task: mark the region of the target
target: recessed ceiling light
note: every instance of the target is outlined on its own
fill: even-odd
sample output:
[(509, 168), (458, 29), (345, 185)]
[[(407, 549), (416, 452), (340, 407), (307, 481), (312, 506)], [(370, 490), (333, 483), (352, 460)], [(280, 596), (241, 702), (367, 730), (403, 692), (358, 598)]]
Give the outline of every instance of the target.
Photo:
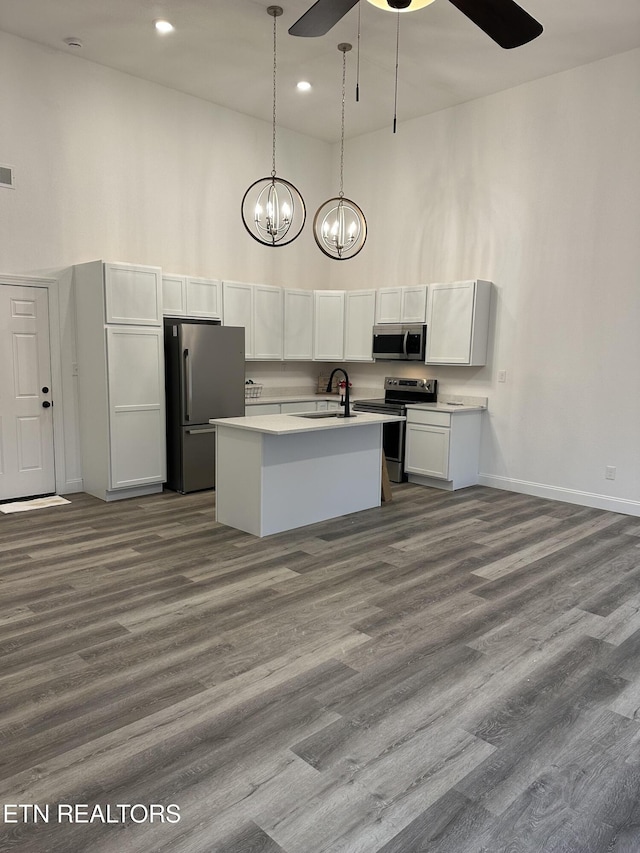
[(169, 22), (163, 19), (159, 19), (154, 21), (155, 28), (159, 33), (166, 34), (172, 32), (174, 29), (173, 25)]
[(312, 88), (310, 83), (307, 81), (299, 81), (297, 84), (297, 89), (301, 91), (308, 91)]

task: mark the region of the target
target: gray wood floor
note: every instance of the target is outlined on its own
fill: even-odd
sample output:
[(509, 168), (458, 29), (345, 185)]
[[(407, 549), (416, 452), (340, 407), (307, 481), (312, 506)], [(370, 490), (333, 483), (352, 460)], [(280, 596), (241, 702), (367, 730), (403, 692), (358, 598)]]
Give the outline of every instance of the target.
[[(404, 484), (394, 488), (394, 501), (380, 508), (261, 540), (213, 523), (213, 492), (184, 497), (171, 493), (107, 505), (86, 495), (72, 496), (68, 506), (0, 517), (0, 803), (49, 805), (49, 823), (24, 812), (0, 827), (0, 850), (45, 853), (453, 853), (639, 853), (640, 836), (640, 519), (478, 487), (451, 494)], [(135, 805), (138, 822), (57, 822), (58, 804), (111, 805)], [(144, 806), (177, 804), (181, 821), (145, 820)]]

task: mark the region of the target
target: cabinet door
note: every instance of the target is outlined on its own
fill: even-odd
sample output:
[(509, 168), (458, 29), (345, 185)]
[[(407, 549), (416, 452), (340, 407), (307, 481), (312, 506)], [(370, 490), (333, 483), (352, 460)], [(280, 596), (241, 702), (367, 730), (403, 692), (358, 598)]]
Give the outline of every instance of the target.
[(406, 450), (405, 471), (447, 480), (449, 476), (449, 459), (450, 429), (423, 425), (416, 425), (409, 423), (407, 427), (407, 443)]
[(344, 357), (344, 333), (345, 291), (314, 291), (314, 360), (327, 361), (342, 361)]
[(313, 360), (313, 336), (314, 296), (313, 291), (290, 290), (284, 290), (284, 347), (283, 356), (285, 360)]
[(166, 478), (166, 442), (164, 392), (164, 366), (163, 333), (161, 329), (126, 327), (107, 328), (107, 364), (109, 409), (110, 489), (126, 488), (151, 483), (163, 482)]
[(106, 322), (116, 324), (153, 325), (162, 325), (162, 275), (160, 267), (138, 266), (110, 263), (104, 264), (105, 310)]
[(188, 277), (186, 281), (186, 312), (189, 317), (200, 318), (220, 319), (222, 315), (222, 283), (216, 280)]
[(254, 359), (279, 360), (283, 358), (283, 292), (281, 288), (263, 285), (255, 285), (254, 290)]
[(411, 323), (424, 323), (426, 319), (427, 285), (417, 285), (419, 286), (402, 287), (402, 322)]
[(346, 361), (373, 361), (372, 352), (373, 328), (375, 320), (376, 290), (365, 290), (363, 291), (347, 291), (345, 297), (346, 301), (345, 314), (345, 352), (344, 357)]
[(224, 325), (245, 328), (245, 359), (254, 358), (253, 311), (253, 285), (235, 282), (223, 282), (223, 299)]
[(398, 287), (396, 288), (382, 288), (378, 290), (377, 301), (377, 317), (376, 322), (381, 323), (397, 323), (402, 321), (402, 288)]
[(163, 303), (163, 314), (166, 316), (185, 316), (187, 312), (186, 301), (186, 277), (169, 275), (162, 275), (162, 281)]
[(426, 363), (437, 364), (470, 364), (475, 287), (475, 281), (461, 282), (431, 285), (428, 302), (427, 337), (427, 346)]

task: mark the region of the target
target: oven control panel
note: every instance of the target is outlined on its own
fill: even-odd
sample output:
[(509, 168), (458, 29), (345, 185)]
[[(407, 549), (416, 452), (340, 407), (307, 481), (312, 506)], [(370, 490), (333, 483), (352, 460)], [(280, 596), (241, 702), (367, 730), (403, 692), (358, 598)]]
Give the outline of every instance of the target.
[(384, 385), (385, 391), (404, 391), (408, 392), (432, 394), (436, 393), (437, 380), (433, 379), (397, 377), (386, 377)]

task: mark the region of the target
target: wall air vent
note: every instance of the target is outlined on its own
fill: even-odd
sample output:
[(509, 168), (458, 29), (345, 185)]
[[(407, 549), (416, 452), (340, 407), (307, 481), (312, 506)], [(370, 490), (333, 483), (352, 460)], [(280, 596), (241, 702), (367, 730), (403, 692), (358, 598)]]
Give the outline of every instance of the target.
[(15, 188), (15, 184), (14, 167), (5, 165), (0, 165), (0, 187), (9, 188)]

